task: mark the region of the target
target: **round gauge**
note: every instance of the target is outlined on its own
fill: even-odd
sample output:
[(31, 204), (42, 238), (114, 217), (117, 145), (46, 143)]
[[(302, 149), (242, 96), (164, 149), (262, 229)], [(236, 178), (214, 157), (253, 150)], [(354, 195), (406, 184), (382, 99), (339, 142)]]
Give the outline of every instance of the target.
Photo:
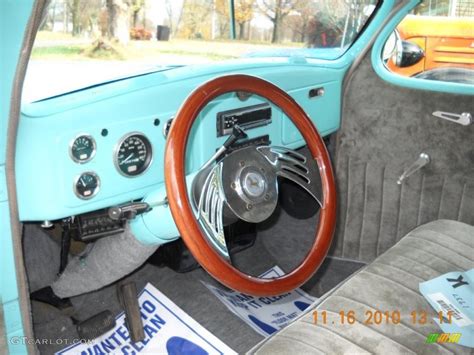
[(152, 158), (152, 148), (150, 142), (143, 134), (137, 133), (132, 133), (127, 135), (121, 140), (117, 149), (116, 150), (114, 160), (116, 167), (120, 173), (126, 176), (136, 176), (144, 172), (150, 165)]
[(84, 172), (75, 180), (74, 185), (74, 191), (77, 196), (82, 199), (90, 199), (98, 193), (100, 186), (100, 180), (98, 176), (93, 172)]
[(80, 135), (74, 139), (70, 146), (70, 155), (73, 160), (78, 163), (86, 163), (94, 157), (96, 150), (96, 144), (94, 139), (89, 135)]

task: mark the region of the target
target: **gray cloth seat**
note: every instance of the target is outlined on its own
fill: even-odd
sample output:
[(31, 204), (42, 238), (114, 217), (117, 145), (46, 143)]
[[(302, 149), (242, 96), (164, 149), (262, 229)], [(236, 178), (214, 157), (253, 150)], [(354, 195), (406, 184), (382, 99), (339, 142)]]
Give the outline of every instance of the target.
[[(366, 267), (333, 290), (303, 316), (290, 325), (254, 347), (250, 352), (260, 354), (364, 354), (368, 353), (381, 354), (473, 354), (474, 350), (455, 344), (427, 344), (426, 339), (429, 333), (441, 333), (440, 329), (431, 319), (437, 315), (419, 291), (419, 283), (451, 271), (464, 271), (474, 267), (474, 227), (463, 223), (446, 220), (438, 220), (419, 227), (410, 232), (394, 246)], [(364, 324), (366, 311), (400, 311), (402, 320), (398, 325), (382, 323), (370, 325)], [(357, 320), (353, 325), (347, 324), (341, 325), (339, 311), (354, 311)], [(426, 311), (428, 315), (426, 324), (413, 324), (410, 313), (413, 311)], [(316, 309), (320, 313), (326, 310), (327, 318), (326, 324), (313, 324), (313, 313)]]

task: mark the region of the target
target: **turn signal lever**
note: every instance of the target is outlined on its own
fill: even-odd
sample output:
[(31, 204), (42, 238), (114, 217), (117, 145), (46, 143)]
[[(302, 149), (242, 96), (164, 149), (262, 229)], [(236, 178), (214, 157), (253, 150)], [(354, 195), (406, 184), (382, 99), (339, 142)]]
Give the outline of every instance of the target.
[(150, 204), (143, 202), (133, 202), (117, 206), (111, 207), (108, 210), (108, 216), (113, 220), (119, 221), (124, 219), (129, 220), (133, 219), (139, 214), (150, 211), (151, 209)]
[(210, 160), (210, 162), (217, 160), (233, 145), (238, 141), (242, 139), (245, 139), (249, 136), (245, 132), (239, 125), (235, 124), (232, 129), (232, 133), (230, 135), (226, 140), (223, 145), (219, 148)]
[(238, 140), (247, 138), (248, 136), (245, 132), (239, 125), (235, 124), (233, 127), (231, 135), (228, 138), (224, 143), (223, 146), (227, 149), (237, 142)]
[(209, 167), (213, 162), (217, 160), (234, 144), (241, 139), (244, 139), (248, 137), (247, 133), (237, 124), (235, 124), (232, 129), (232, 133), (230, 135), (224, 143), (214, 154), (200, 169), (202, 171)]

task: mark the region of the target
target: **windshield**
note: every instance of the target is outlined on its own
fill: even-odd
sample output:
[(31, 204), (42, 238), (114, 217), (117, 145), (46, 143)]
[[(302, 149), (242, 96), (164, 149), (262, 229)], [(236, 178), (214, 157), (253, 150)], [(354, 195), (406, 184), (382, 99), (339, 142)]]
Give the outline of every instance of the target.
[(169, 70), (178, 66), (200, 64), (248, 57), (303, 56), (330, 60), (338, 58), (349, 48), (375, 9), (377, 0), (164, 0), (52, 0), (43, 23), (36, 39), (28, 69), (23, 96), (24, 101), (31, 102), (98, 84), (154, 71)]

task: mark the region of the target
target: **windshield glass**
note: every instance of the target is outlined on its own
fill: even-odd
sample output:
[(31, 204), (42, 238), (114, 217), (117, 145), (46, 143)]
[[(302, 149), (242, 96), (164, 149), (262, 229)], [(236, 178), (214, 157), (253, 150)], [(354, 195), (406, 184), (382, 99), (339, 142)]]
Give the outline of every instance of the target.
[(52, 0), (43, 23), (36, 39), (26, 78), (23, 101), (30, 102), (110, 81), (159, 70), (169, 70), (178, 66), (236, 59), (243, 57), (303, 56), (331, 60), (341, 56), (353, 42), (375, 9), (377, 0)]

